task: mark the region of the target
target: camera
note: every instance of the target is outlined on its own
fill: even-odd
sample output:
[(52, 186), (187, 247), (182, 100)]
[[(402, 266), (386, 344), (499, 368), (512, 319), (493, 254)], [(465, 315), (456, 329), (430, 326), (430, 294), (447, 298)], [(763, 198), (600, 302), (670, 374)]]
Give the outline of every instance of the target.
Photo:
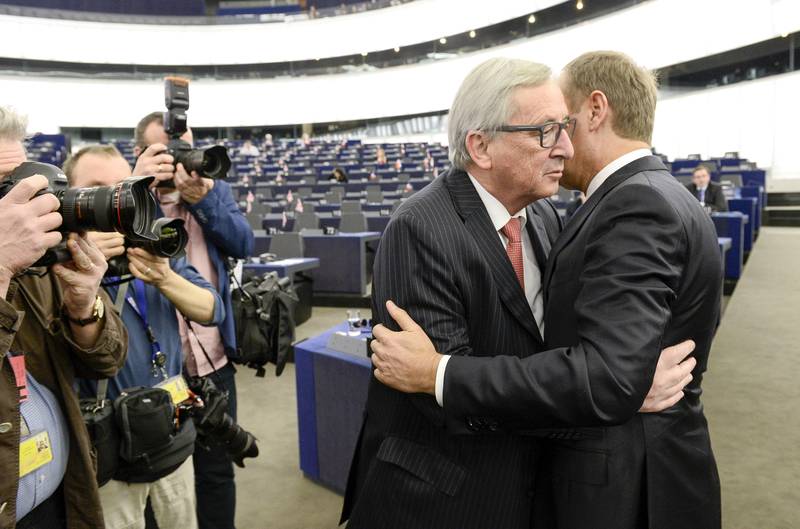
[[(166, 77), (165, 82), (165, 102), (167, 109), (163, 117), (164, 130), (170, 137), (167, 153), (173, 156), (175, 165), (181, 162), (188, 174), (195, 170), (201, 177), (217, 179), (224, 179), (231, 167), (231, 161), (225, 147), (216, 145), (200, 149), (193, 149), (189, 143), (179, 138), (187, 131), (187, 117), (186, 112), (189, 107), (189, 80), (178, 77)], [(172, 187), (172, 182), (160, 182), (159, 187)]]
[(240, 426), (226, 413), (228, 402), (227, 393), (219, 390), (211, 379), (207, 377), (192, 377), (187, 380), (188, 388), (197, 398), (192, 402), (181, 406), (181, 410), (187, 412), (193, 418), (198, 434), (198, 441), (203, 446), (208, 447), (213, 444), (224, 446), (228, 454), (237, 466), (244, 468), (244, 458), (251, 457), (257, 457), (259, 453), (255, 437)]
[[(188, 241), (188, 234), (185, 229), (183, 219), (163, 217), (155, 220), (152, 224), (151, 231), (158, 238), (154, 240), (125, 239), (125, 247), (141, 247), (151, 254), (160, 257), (172, 258), (177, 257), (183, 252)], [(128, 260), (126, 254), (111, 258), (108, 262), (108, 268), (105, 277), (119, 277), (129, 273)]]
[[(152, 232), (153, 219), (156, 215), (157, 205), (149, 190), (149, 185), (155, 180), (153, 176), (128, 178), (113, 186), (70, 188), (66, 177), (59, 167), (48, 164), (36, 162), (25, 162), (20, 165), (0, 183), (0, 197), (2, 197), (22, 179), (38, 174), (45, 176), (49, 182), (49, 187), (38, 192), (36, 196), (48, 193), (54, 194), (60, 201), (59, 212), (63, 219), (60, 229), (62, 233), (88, 231), (119, 232), (131, 239), (143, 242), (155, 241), (159, 238)], [(49, 266), (56, 263), (69, 261), (71, 256), (64, 243), (50, 249), (33, 266)]]

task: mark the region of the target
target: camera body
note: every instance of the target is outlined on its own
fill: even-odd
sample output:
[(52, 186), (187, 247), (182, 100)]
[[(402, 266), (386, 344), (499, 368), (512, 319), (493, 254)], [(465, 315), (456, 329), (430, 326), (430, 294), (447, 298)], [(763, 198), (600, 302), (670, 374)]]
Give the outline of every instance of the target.
[(192, 377), (187, 379), (187, 383), (190, 390), (199, 400), (203, 405), (194, 404), (187, 406), (182, 406), (182, 411), (186, 411), (193, 419), (198, 432), (198, 441), (205, 446), (212, 444), (224, 446), (233, 461), (240, 467), (244, 467), (244, 458), (258, 456), (259, 452), (255, 437), (240, 426), (227, 414), (228, 398), (227, 392), (220, 391), (209, 377)]
[[(38, 174), (43, 175), (48, 179), (49, 187), (37, 193), (37, 196), (47, 193), (53, 193), (60, 201), (59, 211), (63, 220), (60, 229), (62, 233), (87, 231), (118, 232), (133, 240), (143, 242), (159, 240), (152, 230), (153, 221), (158, 207), (148, 188), (155, 178), (151, 176), (127, 178), (121, 182), (112, 186), (105, 186), (78, 188), (69, 188), (67, 177), (57, 166), (38, 162), (25, 162), (20, 165), (0, 183), (0, 198), (4, 195), (22, 179)], [(32, 266), (49, 266), (56, 263), (69, 261), (71, 256), (64, 243), (49, 250)]]
[[(164, 131), (170, 136), (167, 153), (173, 156), (175, 165), (181, 163), (189, 174), (194, 170), (202, 177), (217, 179), (224, 179), (231, 167), (231, 162), (225, 147), (216, 145), (200, 149), (195, 149), (187, 142), (179, 138), (188, 130), (187, 119), (187, 112), (189, 108), (189, 80), (178, 77), (166, 77), (165, 82), (165, 102), (167, 109), (163, 116)], [(171, 186), (171, 182), (165, 183), (161, 182), (158, 187)]]

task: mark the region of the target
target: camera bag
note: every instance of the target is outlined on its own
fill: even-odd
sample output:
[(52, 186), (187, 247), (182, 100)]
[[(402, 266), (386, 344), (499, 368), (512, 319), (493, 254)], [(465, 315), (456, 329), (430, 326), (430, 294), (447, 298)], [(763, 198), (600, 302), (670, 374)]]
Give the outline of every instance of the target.
[(113, 406), (120, 435), (120, 463), (114, 478), (118, 480), (133, 483), (147, 483), (155, 481), (173, 472), (193, 453), (196, 431), (192, 420), (188, 418), (181, 420), (178, 429), (175, 425), (176, 410), (169, 392), (161, 388), (149, 387), (138, 387), (124, 390), (115, 401)]
[(234, 361), (257, 370), (256, 376), (264, 377), (264, 364), (273, 363), (276, 367), (276, 377), (281, 374), (288, 358), (295, 331), (294, 308), (299, 301), (288, 278), (279, 278), (276, 272), (270, 272), (260, 276), (256, 276), (243, 285), (237, 285), (232, 292), (232, 306), (236, 325), (237, 355)]
[(79, 404), (82, 416), (88, 431), (92, 448), (96, 456), (96, 477), (98, 486), (102, 486), (112, 478), (118, 469), (120, 442), (116, 423), (114, 419), (114, 410), (112, 402), (105, 398), (108, 380), (104, 379), (98, 381), (97, 399), (88, 398), (80, 399)]

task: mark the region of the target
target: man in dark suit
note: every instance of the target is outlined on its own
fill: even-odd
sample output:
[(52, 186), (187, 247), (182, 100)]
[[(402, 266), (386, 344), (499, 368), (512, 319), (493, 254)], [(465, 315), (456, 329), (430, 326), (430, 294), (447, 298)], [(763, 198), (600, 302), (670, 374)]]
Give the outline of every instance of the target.
[[(568, 134), (574, 122), (567, 119), (566, 105), (547, 67), (525, 61), (497, 59), (482, 64), (465, 79), (450, 111), (451, 159), (455, 167), (399, 207), (385, 231), (374, 263), (373, 316), (378, 321), (392, 324), (384, 302), (391, 298), (406, 306), (418, 318), (438, 349), (451, 355), (527, 355), (543, 349), (544, 302), (541, 279), (549, 249), (561, 227), (557, 213), (548, 201), (527, 204), (556, 193), (564, 162), (574, 154)], [(406, 395), (374, 381), (370, 385), (364, 422), (351, 469), (342, 518), (350, 520), (348, 528), (379, 528), (529, 529), (538, 445), (532, 439), (497, 431), (496, 424), (479, 420), (449, 419), (431, 395)], [(438, 366), (432, 363), (428, 367), (434, 374)]]
[[(536, 473), (550, 473), (541, 493), (534, 527), (566, 529), (718, 529), (720, 525), (719, 481), (700, 397), (702, 376), (719, 314), (722, 269), (712, 222), (649, 150), (657, 95), (655, 78), (622, 54), (596, 51), (577, 58), (567, 66), (561, 80), (571, 115), (576, 118), (574, 159), (566, 161), (562, 186), (586, 192), (587, 200), (554, 243), (543, 277), (545, 302), (544, 334), (548, 350), (527, 356), (523, 353), (491, 357), (491, 352), (474, 348), (475, 357), (438, 356), (419, 328), (398, 308), (393, 313), (406, 329), (398, 334), (376, 327), (373, 359), (378, 379), (401, 391), (435, 393), (447, 417), (489, 420), (497, 429), (595, 424), (598, 428), (558, 431)], [(660, 345), (688, 338), (696, 341), (696, 367), (683, 399), (661, 413), (637, 414), (658, 363)], [(443, 379), (440, 389), (431, 385), (436, 376)], [(433, 378), (428, 366), (437, 365)]]
[(721, 186), (711, 181), (710, 174), (708, 168), (703, 165), (700, 165), (693, 170), (692, 183), (687, 185), (687, 189), (692, 193), (703, 206), (707, 206), (713, 211), (728, 211), (727, 201)]

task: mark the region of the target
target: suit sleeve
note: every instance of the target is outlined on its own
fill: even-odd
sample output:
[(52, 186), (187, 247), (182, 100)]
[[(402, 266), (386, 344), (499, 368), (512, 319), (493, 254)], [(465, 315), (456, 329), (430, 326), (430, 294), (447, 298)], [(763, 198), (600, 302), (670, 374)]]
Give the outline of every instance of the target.
[(589, 230), (583, 268), (579, 280), (579, 293), (574, 305), (578, 339), (574, 346), (553, 349), (524, 358), (508, 355), (490, 357), (452, 358), (448, 364), (444, 384), (444, 405), (446, 414), (458, 417), (480, 415), (523, 420), (533, 428), (557, 425), (589, 426), (619, 424), (627, 421), (638, 411), (650, 387), (662, 346), (662, 336), (671, 317), (670, 307), (675, 299), (685, 259), (686, 237), (681, 220), (668, 203), (654, 189), (644, 185), (627, 185), (610, 194), (593, 214), (594, 218), (583, 228)]
[(204, 234), (225, 255), (239, 259), (246, 258), (252, 254), (254, 245), (254, 235), (252, 229), (233, 198), (230, 186), (224, 181), (216, 180), (214, 186), (204, 198), (194, 205), (188, 205), (189, 209), (201, 225)]
[[(406, 212), (392, 219), (382, 237), (375, 261), (373, 291), (373, 319), (395, 331), (399, 329), (386, 310), (385, 302), (390, 299), (405, 309), (426, 332), (438, 350), (443, 354), (458, 355), (471, 354), (463, 305), (455, 279), (452, 263), (443, 249), (447, 244), (446, 237), (441, 235), (435, 236), (430, 230), (435, 221), (423, 222)], [(436, 424), (442, 425), (445, 421), (444, 413), (431, 395), (409, 395), (412, 402), (427, 418)]]

